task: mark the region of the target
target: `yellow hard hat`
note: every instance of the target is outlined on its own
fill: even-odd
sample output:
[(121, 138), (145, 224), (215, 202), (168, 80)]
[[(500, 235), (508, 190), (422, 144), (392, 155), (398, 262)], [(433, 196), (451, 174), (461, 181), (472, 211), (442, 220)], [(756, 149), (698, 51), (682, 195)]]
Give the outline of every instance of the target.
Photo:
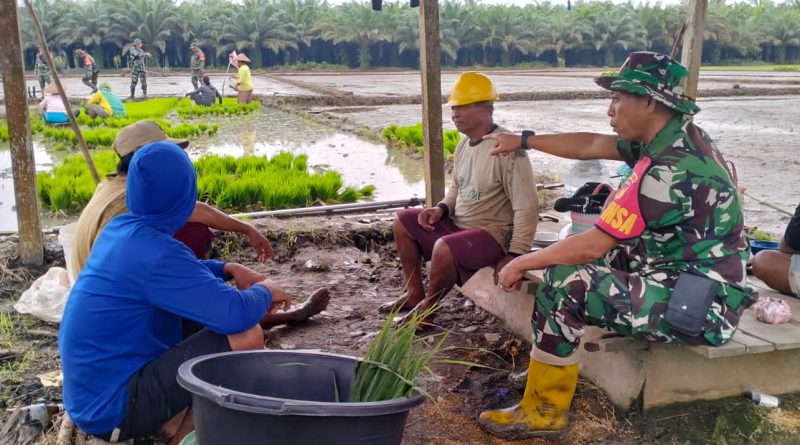
[(453, 87), (448, 101), (446, 106), (457, 106), (486, 101), (493, 101), (499, 99), (492, 81), (485, 75), (475, 72), (465, 72), (460, 75)]

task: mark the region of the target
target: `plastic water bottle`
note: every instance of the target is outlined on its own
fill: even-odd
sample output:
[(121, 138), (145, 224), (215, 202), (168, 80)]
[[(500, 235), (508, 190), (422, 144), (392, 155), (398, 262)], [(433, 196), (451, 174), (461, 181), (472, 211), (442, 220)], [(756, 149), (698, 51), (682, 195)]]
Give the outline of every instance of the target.
[(588, 182), (609, 183), (610, 179), (609, 170), (603, 161), (596, 159), (592, 160), (579, 160), (574, 162), (567, 173), (565, 183), (565, 197), (572, 197), (577, 190), (579, 188)]

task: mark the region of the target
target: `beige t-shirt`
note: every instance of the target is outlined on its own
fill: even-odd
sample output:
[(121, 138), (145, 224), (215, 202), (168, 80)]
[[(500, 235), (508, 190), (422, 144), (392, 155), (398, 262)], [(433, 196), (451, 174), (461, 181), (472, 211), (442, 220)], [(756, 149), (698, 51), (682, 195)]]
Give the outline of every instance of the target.
[(76, 280), (79, 273), (85, 265), (93, 245), (102, 228), (114, 217), (120, 214), (129, 212), (126, 206), (126, 177), (114, 176), (100, 183), (89, 202), (82, 212), (77, 223), (74, 236), (73, 256), (74, 264), (78, 267), (72, 272), (76, 275), (72, 278)]
[[(501, 246), (509, 252), (517, 254), (529, 253), (538, 221), (539, 203), (531, 164), (526, 151), (521, 149), (505, 156), (493, 156), (489, 154), (494, 142), (490, 140), (485, 140), (475, 146), (470, 146), (468, 137), (464, 137), (459, 141), (454, 154), (454, 166), (452, 174), (452, 184), (441, 203), (446, 205), (455, 224), (461, 228), (481, 228), (490, 233)], [(492, 133), (508, 131), (499, 127)]]

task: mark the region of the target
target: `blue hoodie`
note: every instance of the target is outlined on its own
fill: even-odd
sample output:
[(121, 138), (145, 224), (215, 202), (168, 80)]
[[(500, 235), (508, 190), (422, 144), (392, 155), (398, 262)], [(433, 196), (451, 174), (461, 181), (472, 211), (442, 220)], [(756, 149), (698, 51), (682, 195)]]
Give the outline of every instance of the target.
[(194, 320), (221, 334), (240, 333), (256, 325), (271, 304), (271, 293), (259, 284), (243, 292), (227, 285), (222, 280), (224, 263), (217, 261), (199, 261), (188, 247), (171, 237), (187, 221), (195, 205), (197, 194), (195, 171), (186, 154), (176, 145), (160, 141), (137, 150), (130, 164), (127, 182), (127, 206), (131, 212), (113, 218), (97, 238), (87, 262), (70, 294), (61, 323), (59, 345), (64, 377), (64, 402), (69, 415), (83, 431), (97, 435), (108, 433), (123, 422), (127, 397), (127, 381), (143, 366), (181, 341), (181, 316)]

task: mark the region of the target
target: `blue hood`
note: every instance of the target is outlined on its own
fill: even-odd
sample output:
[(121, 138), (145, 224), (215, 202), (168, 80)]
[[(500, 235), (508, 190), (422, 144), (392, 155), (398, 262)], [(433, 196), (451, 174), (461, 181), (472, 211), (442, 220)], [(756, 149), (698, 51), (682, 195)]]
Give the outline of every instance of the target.
[(127, 181), (127, 192), (126, 203), (131, 215), (141, 218), (143, 222), (172, 234), (185, 224), (194, 209), (197, 197), (197, 183), (195, 170), (187, 154), (179, 147), (173, 143), (162, 141), (146, 145), (136, 151), (129, 166)]

